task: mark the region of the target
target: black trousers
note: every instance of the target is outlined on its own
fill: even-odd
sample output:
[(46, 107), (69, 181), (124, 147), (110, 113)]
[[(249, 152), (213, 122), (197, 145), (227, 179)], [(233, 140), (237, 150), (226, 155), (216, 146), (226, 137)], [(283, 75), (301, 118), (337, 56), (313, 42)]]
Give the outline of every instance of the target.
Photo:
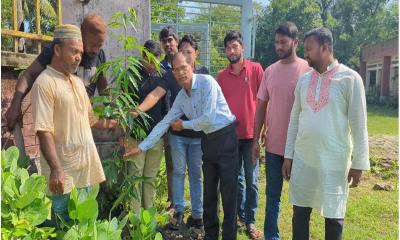
[[(312, 208), (306, 207), (300, 207), (293, 205), (292, 231), (293, 235), (292, 240), (309, 240), (309, 227), (310, 215), (312, 211)], [(325, 218), (325, 240), (342, 240), (343, 225), (344, 219), (339, 219)]]
[[(210, 240), (217, 240), (219, 236), (219, 229), (218, 202), (219, 190), (221, 194), (224, 216), (222, 227), (222, 240), (235, 240), (237, 231), (236, 221), (237, 211), (238, 159), (238, 142), (235, 125), (230, 126), (202, 138), (203, 163), (202, 167), (204, 179), (203, 184), (203, 217), (205, 233), (205, 239)], [(218, 190), (218, 183), (220, 185)]]
[(172, 178), (173, 176), (173, 166), (172, 162), (171, 151), (169, 143), (168, 137), (166, 134), (163, 138), (164, 146), (164, 153), (166, 164), (167, 185), (168, 196), (168, 200), (170, 201), (172, 207), (173, 205), (174, 207), (172, 194), (173, 182)]

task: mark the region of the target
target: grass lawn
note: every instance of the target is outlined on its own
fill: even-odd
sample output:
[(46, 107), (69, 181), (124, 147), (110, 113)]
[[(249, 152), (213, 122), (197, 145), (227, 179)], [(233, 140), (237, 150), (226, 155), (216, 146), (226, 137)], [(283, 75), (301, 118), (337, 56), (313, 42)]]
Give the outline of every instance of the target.
[[(344, 225), (344, 230), (343, 239), (360, 240), (376, 240), (380, 239), (384, 240), (397, 239), (398, 233), (398, 213), (397, 200), (398, 196), (397, 181), (395, 177), (389, 180), (395, 187), (395, 191), (377, 191), (371, 190), (375, 183), (382, 182), (382, 180), (374, 176), (370, 173), (366, 173), (363, 177), (361, 184), (357, 188), (351, 189), (347, 207), (347, 212)], [(285, 181), (282, 196), (282, 200), (279, 224), (280, 231), (282, 240), (291, 239), (291, 227), (292, 207), (288, 202), (288, 185)], [(260, 173), (259, 206), (256, 218), (256, 224), (259, 229), (263, 229), (264, 215), (266, 201), (265, 194), (265, 168)], [(324, 220), (317, 211), (312, 213), (310, 227), (310, 239), (315, 240), (324, 239)], [(244, 232), (238, 232), (238, 240), (242, 240), (249, 239)]]
[[(398, 235), (398, 185), (397, 176), (393, 176), (387, 179), (383, 179), (370, 172), (363, 175), (361, 184), (356, 188), (350, 190), (350, 196), (347, 205), (347, 211), (344, 226), (344, 232), (343, 239), (356, 240), (381, 240), (397, 239)], [(368, 107), (368, 128), (370, 136), (379, 135), (398, 135), (398, 114), (397, 110), (385, 107), (372, 105)], [(281, 209), (279, 221), (279, 227), (282, 240), (291, 239), (291, 228), (292, 206), (288, 204), (288, 185), (286, 181), (283, 188)], [(256, 217), (256, 224), (259, 229), (263, 231), (263, 226), (265, 214), (266, 195), (265, 194), (266, 178), (265, 173), (265, 164), (260, 165), (259, 188), (259, 205)], [(324, 239), (324, 220), (319, 213), (313, 212), (311, 217), (310, 230), (310, 239), (315, 240)], [(394, 191), (378, 191), (372, 190), (375, 183), (380, 183), (387, 182), (394, 186)], [(245, 232), (238, 231), (238, 240), (242, 240), (249, 239)], [(187, 201), (189, 201), (188, 181), (185, 182), (186, 192), (185, 196)]]
[(368, 105), (367, 109), (368, 111), (368, 131), (370, 136), (375, 135), (398, 135), (398, 111), (399, 110), (383, 106), (373, 105)]

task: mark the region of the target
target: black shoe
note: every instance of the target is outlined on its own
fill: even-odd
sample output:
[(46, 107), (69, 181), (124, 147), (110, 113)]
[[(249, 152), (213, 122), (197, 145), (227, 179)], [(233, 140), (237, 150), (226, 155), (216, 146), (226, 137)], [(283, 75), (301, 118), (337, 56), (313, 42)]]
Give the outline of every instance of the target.
[(195, 219), (191, 216), (189, 216), (187, 220), (187, 223), (186, 224), (188, 228), (192, 227), (200, 230), (204, 230), (204, 226), (202, 218), (197, 218)]
[(170, 221), (169, 226), (168, 224), (169, 229), (176, 231), (176, 230), (180, 230), (181, 227), (183, 222), (183, 216), (184, 216), (183, 212), (175, 212), (174, 216)]

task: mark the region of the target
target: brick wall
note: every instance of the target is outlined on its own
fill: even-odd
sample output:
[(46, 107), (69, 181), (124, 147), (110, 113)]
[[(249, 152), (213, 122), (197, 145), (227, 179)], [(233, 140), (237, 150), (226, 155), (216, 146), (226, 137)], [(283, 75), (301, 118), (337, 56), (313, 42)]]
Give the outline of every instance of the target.
[[(10, 105), (15, 89), (18, 76), (18, 72), (9, 67), (2, 67), (1, 82), (1, 140), (2, 148), (6, 148), (10, 146), (14, 145), (14, 138), (13, 134), (7, 131), (6, 122), (4, 115)], [(30, 104), (30, 93), (24, 99), (22, 106), (22, 111), (24, 114), (23, 118), (22, 131), (24, 137), (25, 149), (27, 155), (32, 159), (39, 157), (39, 142), (34, 132), (33, 125), (32, 114)], [(96, 143), (99, 154), (102, 159), (110, 158), (115, 148), (119, 148), (118, 143), (118, 138), (122, 133), (119, 129), (113, 130), (102, 130), (92, 129), (93, 136)]]
[(375, 44), (361, 49), (361, 61), (367, 62), (370, 61), (378, 60), (386, 56), (390, 56), (394, 57), (398, 56), (398, 51), (399, 47), (398, 42), (398, 38), (396, 38), (384, 42)]
[[(8, 67), (2, 67), (1, 82), (1, 138), (2, 148), (14, 145), (14, 137), (11, 133), (7, 131), (6, 122), (4, 115), (8, 108), (11, 102), (14, 92), (18, 76), (18, 72)], [(32, 116), (30, 104), (30, 93), (25, 98), (22, 104), (22, 110), (24, 114), (22, 125), (22, 132), (24, 136), (25, 149), (27, 154), (32, 159), (37, 158), (39, 154), (39, 143), (37, 139), (33, 130), (32, 120)]]

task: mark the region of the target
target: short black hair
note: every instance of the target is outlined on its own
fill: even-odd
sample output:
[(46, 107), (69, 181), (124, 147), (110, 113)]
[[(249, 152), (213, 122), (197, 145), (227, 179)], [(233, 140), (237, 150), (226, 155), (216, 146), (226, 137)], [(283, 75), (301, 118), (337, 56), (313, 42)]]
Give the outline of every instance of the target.
[(320, 45), (327, 44), (329, 48), (330, 52), (333, 52), (333, 38), (332, 33), (328, 28), (322, 27), (318, 27), (320, 28), (315, 28), (309, 31), (305, 34), (304, 40), (305, 40), (309, 37), (314, 36), (318, 41)]
[(156, 57), (160, 57), (161, 55), (161, 50), (160, 45), (159, 43), (152, 40), (147, 40), (144, 44), (144, 48), (154, 55)]
[(243, 39), (241, 33), (237, 31), (232, 31), (228, 33), (227, 33), (224, 39), (224, 46), (227, 47), (228, 42), (233, 41), (238, 41), (243, 47)]
[(187, 34), (183, 36), (178, 45), (178, 49), (179, 49), (183, 46), (182, 45), (186, 43), (191, 45), (191, 47), (192, 47), (196, 50), (198, 50), (198, 45), (196, 40), (194, 36), (190, 34)]
[(275, 34), (280, 34), (288, 37), (293, 39), (297, 39), (298, 37), (298, 29), (296, 25), (292, 22), (288, 21), (283, 23), (275, 30)]
[(160, 41), (165, 38), (167, 38), (171, 36), (172, 36), (177, 42), (179, 38), (177, 34), (175, 29), (171, 26), (167, 26), (165, 27), (160, 31), (159, 35), (159, 39)]

